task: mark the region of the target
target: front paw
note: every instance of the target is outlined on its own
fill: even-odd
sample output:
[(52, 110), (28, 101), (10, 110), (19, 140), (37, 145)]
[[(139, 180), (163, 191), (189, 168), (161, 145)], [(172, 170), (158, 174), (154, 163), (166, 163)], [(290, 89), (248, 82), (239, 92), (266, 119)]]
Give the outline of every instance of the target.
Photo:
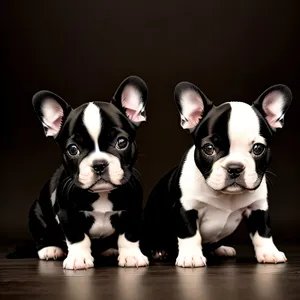
[(120, 248), (119, 251), (118, 261), (118, 265), (122, 267), (145, 267), (149, 265), (149, 262), (147, 257), (143, 255), (139, 248), (135, 249), (134, 248), (132, 249)]
[(206, 259), (203, 255), (202, 251), (201, 250), (195, 253), (179, 253), (178, 257), (177, 257), (175, 265), (181, 267), (185, 268), (202, 267), (206, 266)]
[(71, 243), (67, 241), (68, 249), (68, 255), (66, 259), (65, 259), (63, 263), (63, 269), (78, 270), (92, 268), (94, 265), (94, 259), (91, 254), (91, 243), (89, 237), (85, 234), (84, 233), (84, 238), (81, 242)]
[(275, 247), (262, 246), (260, 247), (256, 247), (255, 251), (256, 255), (256, 258), (259, 263), (283, 263), (287, 261), (287, 259), (284, 253), (280, 251)]
[(63, 267), (64, 269), (75, 270), (79, 270), (91, 268), (94, 266), (94, 259), (88, 251), (84, 251), (80, 252), (74, 253), (69, 253), (67, 257), (64, 261), (63, 263)]

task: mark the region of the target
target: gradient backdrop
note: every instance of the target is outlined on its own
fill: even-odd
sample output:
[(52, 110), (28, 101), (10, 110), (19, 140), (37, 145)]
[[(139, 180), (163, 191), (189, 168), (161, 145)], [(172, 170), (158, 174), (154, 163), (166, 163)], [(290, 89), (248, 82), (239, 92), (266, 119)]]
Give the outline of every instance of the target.
[[(42, 186), (60, 164), (60, 154), (54, 141), (44, 137), (42, 128), (32, 110), (31, 96), (40, 89), (48, 89), (60, 95), (74, 107), (88, 101), (96, 100), (109, 101), (121, 81), (129, 75), (139, 75), (147, 82), (149, 89), (148, 122), (139, 130), (137, 140), (140, 151), (137, 167), (142, 174), (146, 198), (151, 188), (162, 175), (179, 161), (183, 153), (191, 144), (190, 135), (181, 129), (173, 98), (173, 90), (178, 81), (187, 80), (197, 85), (217, 104), (230, 100), (241, 100), (249, 103), (268, 87), (277, 83), (284, 83), (292, 89), (294, 100), (286, 118), (285, 128), (278, 134), (273, 146), (273, 161), (270, 168), (277, 176), (271, 176), (273, 186), (270, 192), (270, 200), (274, 237), (280, 241), (300, 238), (299, 163), (299, 141), (300, 84), (299, 71), (300, 53), (299, 40), (300, 18), (298, 1), (207, 1), (38, 1), (18, 1), (8, 0), (0, 3), (1, 61), (1, 111), (0, 126), (1, 130), (0, 219), (0, 241), (4, 242), (9, 238), (28, 238), (27, 221), (27, 212)], [(236, 241), (249, 240), (242, 226), (236, 235)]]

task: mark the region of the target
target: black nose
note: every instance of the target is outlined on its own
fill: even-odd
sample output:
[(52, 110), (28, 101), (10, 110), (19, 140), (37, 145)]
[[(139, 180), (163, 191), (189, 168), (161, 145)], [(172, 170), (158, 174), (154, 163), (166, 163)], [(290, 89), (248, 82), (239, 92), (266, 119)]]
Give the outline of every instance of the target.
[(236, 178), (243, 172), (243, 171), (245, 167), (241, 164), (231, 164), (227, 166), (227, 173), (231, 176), (229, 177)]
[(108, 162), (103, 160), (99, 160), (101, 161), (95, 161), (92, 166), (94, 170), (98, 175), (103, 174), (103, 173), (107, 167), (108, 166)]

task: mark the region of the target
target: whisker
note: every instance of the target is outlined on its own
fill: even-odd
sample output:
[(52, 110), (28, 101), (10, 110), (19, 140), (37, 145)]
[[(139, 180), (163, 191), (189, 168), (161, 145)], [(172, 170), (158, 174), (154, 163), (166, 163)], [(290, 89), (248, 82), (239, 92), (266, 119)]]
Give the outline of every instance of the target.
[(211, 170), (206, 171), (204, 174), (203, 172), (203, 177), (204, 177), (208, 176), (211, 172)]
[(269, 170), (267, 170), (266, 173), (270, 174), (276, 177), (277, 177), (277, 175), (271, 171)]
[(273, 187), (274, 185), (272, 181), (269, 177), (266, 176), (266, 182), (269, 187)]

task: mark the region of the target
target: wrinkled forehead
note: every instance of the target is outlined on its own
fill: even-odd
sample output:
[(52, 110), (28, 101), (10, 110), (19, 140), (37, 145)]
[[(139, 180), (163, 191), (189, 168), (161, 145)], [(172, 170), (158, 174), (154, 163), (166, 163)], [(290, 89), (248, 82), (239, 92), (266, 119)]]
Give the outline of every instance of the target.
[(261, 121), (259, 117), (249, 104), (240, 102), (228, 102), (213, 108), (208, 114), (201, 124), (197, 134), (201, 136), (201, 138), (217, 136), (231, 148), (246, 147), (254, 142), (264, 142), (264, 138), (260, 134)]

